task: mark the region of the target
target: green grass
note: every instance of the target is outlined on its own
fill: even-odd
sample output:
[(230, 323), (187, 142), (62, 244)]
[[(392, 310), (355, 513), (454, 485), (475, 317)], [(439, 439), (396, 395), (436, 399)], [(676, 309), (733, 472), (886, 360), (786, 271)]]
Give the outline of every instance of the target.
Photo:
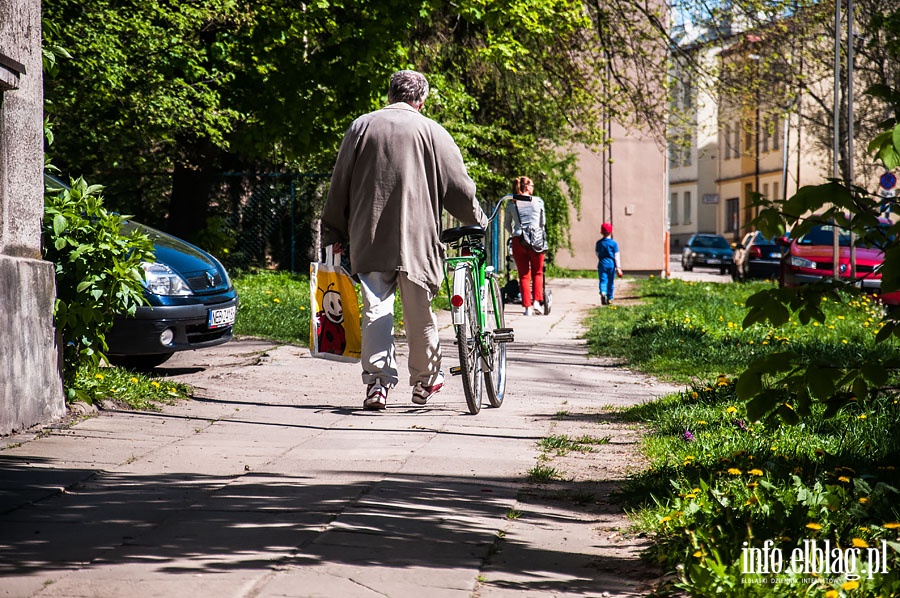
[(308, 274), (270, 271), (257, 271), (238, 275), (234, 280), (239, 296), (239, 311), (235, 324), (234, 333), (239, 336), (251, 336), (307, 346), (309, 341), (310, 321), (310, 295)]
[[(803, 326), (794, 321), (778, 330), (759, 326), (742, 329), (746, 297), (770, 283), (733, 284), (697, 283), (652, 279), (639, 283), (642, 304), (598, 309), (591, 319), (588, 337), (592, 353), (623, 358), (630, 366), (686, 385), (684, 391), (619, 412), (623, 420), (641, 423), (650, 430), (642, 446), (651, 466), (631, 479), (621, 493), (639, 529), (653, 540), (647, 556), (674, 574), (672, 584), (690, 595), (767, 596), (845, 596), (885, 596), (900, 593), (900, 398), (892, 386), (828, 419), (823, 416), (824, 406), (816, 405), (813, 416), (792, 427), (775, 420), (749, 421), (745, 405), (736, 398), (734, 379), (754, 358), (788, 347), (802, 355), (846, 366), (874, 361), (875, 356), (900, 357), (896, 343), (873, 343), (883, 311), (868, 299), (848, 296), (840, 303), (825, 304), (826, 324)], [(765, 578), (746, 572), (742, 549), (759, 548), (770, 539), (789, 562), (793, 549), (813, 541), (843, 548), (888, 545), (887, 573), (855, 580), (845, 575), (805, 575), (782, 571), (779, 584), (745, 582)]]
[(91, 404), (96, 404), (104, 400), (109, 400), (132, 409), (157, 411), (165, 404), (172, 404), (177, 400), (189, 397), (191, 392), (190, 386), (115, 367), (83, 367), (78, 370), (71, 392), (70, 401), (81, 401)]
[(755, 292), (772, 286), (770, 282), (756, 282), (738, 285), (730, 283), (699, 283), (652, 278), (637, 282), (644, 304), (627, 308), (617, 305), (597, 310), (591, 321), (587, 337), (592, 353), (624, 358), (632, 366), (665, 379), (684, 383), (720, 374), (732, 376), (742, 372), (749, 362), (776, 349), (790, 349), (804, 356), (823, 358), (839, 364), (864, 363), (887, 350), (900, 357), (900, 351), (893, 345), (875, 346), (875, 332), (883, 313), (882, 308), (866, 298), (848, 298), (845, 303), (826, 302), (824, 310), (828, 318), (825, 324), (801, 325), (794, 317), (788, 325), (777, 329), (756, 325), (744, 331), (742, 322), (747, 312), (744, 301)]
[(536, 465), (527, 472), (528, 480), (537, 483), (547, 482), (562, 478), (562, 473), (554, 467), (542, 465)]
[(571, 451), (586, 452), (594, 452), (594, 446), (608, 444), (611, 438), (609, 436), (601, 437), (597, 437), (586, 435), (576, 438), (572, 438), (566, 435), (554, 435), (542, 439), (537, 443), (540, 449), (545, 452), (554, 452), (558, 455), (563, 455)]

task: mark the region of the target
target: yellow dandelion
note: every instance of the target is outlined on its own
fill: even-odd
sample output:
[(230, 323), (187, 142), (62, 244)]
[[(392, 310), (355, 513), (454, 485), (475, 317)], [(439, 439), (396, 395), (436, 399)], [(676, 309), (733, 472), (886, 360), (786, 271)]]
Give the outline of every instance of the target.
[(844, 320), (845, 318), (845, 316), (840, 315), (836, 317), (838, 318), (836, 319), (840, 320)]
[(697, 423), (701, 425), (705, 425), (708, 423), (704, 420), (698, 420)]
[(817, 322), (813, 322), (813, 326), (815, 327), (819, 327), (821, 325)]
[(102, 380), (105, 378), (103, 374), (97, 373), (95, 376), (96, 379)]
[(672, 520), (673, 519), (669, 516), (664, 516), (659, 520), (659, 524), (662, 524)]
[(859, 500), (860, 504), (865, 504), (867, 503), (869, 499), (866, 497), (861, 497), (857, 500)]
[(889, 522), (891, 523), (886, 523), (882, 525), (883, 528), (888, 529), (900, 529), (900, 523), (896, 522)]
[(131, 377), (129, 380), (131, 383), (136, 384), (139, 382), (138, 378), (136, 377)]
[(273, 297), (273, 302), (276, 303), (280, 303), (280, 299), (276, 297), (274, 299)]
[(741, 475), (742, 473), (741, 469), (731, 467), (727, 471), (728, 473), (734, 475)]
[(732, 406), (729, 406), (726, 410), (727, 413), (732, 414), (730, 413), (734, 413), (737, 411), (736, 407)]
[(845, 476), (839, 476), (838, 479), (839, 482), (848, 483), (851, 481), (849, 477)]
[(858, 419), (867, 419), (867, 414), (862, 414), (858, 416)]
[(699, 397), (699, 395), (696, 391), (692, 391), (690, 396), (691, 396), (692, 399), (695, 399)]
[(745, 501), (744, 505), (747, 506), (751, 505), (756, 504), (759, 502), (758, 498), (755, 496), (751, 496)]
[(869, 544), (863, 539), (854, 537), (852, 540), (852, 546), (858, 548), (868, 548)]
[(688, 455), (685, 457), (685, 461), (691, 461), (695, 459), (696, 458), (692, 455)]
[(693, 555), (695, 558), (702, 558), (703, 554), (704, 553), (700, 550), (698, 550), (694, 552)]
[(748, 474), (758, 476), (762, 476), (765, 474), (764, 473), (761, 469), (755, 468), (748, 471)]
[(847, 581), (841, 585), (841, 589), (848, 591), (855, 590), (860, 586), (859, 582), (854, 580), (849, 580), (851, 581)]
[(306, 307), (305, 309), (305, 306), (300, 305), (302, 306), (299, 306), (299, 310), (301, 311), (305, 311)]
[(156, 388), (158, 388), (160, 387), (160, 383), (156, 381), (152, 381), (151, 384), (153, 386)]
[(813, 522), (809, 522), (805, 527), (812, 530), (821, 530), (822, 526), (820, 524)]
[(844, 344), (848, 344), (848, 341), (846, 339), (842, 339), (841, 343), (842, 342)]
[(825, 593), (825, 598), (837, 598), (839, 597), (839, 593), (837, 590), (831, 589)]

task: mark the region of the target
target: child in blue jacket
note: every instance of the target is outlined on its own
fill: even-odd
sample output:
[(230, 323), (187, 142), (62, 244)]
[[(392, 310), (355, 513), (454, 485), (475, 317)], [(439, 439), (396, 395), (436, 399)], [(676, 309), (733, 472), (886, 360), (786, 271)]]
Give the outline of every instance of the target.
[(612, 223), (602, 223), (601, 228), (601, 237), (596, 243), (595, 249), (598, 259), (598, 266), (599, 290), (602, 305), (607, 305), (612, 302), (614, 294), (614, 283), (616, 275), (623, 276), (619, 247), (616, 241), (611, 238), (612, 232)]

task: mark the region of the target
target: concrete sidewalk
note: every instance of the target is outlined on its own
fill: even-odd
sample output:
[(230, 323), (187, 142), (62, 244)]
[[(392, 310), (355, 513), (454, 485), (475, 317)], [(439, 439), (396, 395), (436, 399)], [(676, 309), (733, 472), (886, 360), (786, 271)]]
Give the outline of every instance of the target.
[[(622, 532), (628, 522), (608, 495), (638, 465), (636, 447), (640, 432), (616, 420), (613, 407), (642, 402), (678, 389), (585, 355), (582, 320), (597, 299), (595, 280), (553, 280), (554, 306), (552, 315), (526, 318), (510, 305), (506, 322), (515, 329), (516, 342), (510, 346), (508, 394), (503, 407), (468, 416), (460, 381), (453, 378), (426, 408), (411, 404), (407, 387), (393, 390), (386, 412), (363, 412), (359, 366), (310, 359), (307, 349), (244, 339), (211, 350), (178, 355), (158, 371), (195, 387), (196, 398), (154, 413), (106, 410), (71, 427), (50, 428), (37, 436), (6, 437), (0, 450), (0, 596), (97, 597), (371, 597), (638, 596), (646, 593), (649, 574), (636, 558), (643, 542)], [(581, 458), (582, 475), (555, 484), (530, 484), (527, 473), (540, 462), (538, 440), (552, 434), (610, 436), (610, 443)], [(445, 371), (457, 361), (450, 326), (443, 322)], [(405, 347), (400, 346), (401, 373), (405, 372)], [(579, 492), (591, 500), (571, 500)]]

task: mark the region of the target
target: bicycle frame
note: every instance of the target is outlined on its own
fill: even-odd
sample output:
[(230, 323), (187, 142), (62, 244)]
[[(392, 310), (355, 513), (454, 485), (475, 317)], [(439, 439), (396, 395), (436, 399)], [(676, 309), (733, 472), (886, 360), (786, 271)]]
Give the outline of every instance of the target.
[[(465, 270), (470, 270), (473, 275), (476, 289), (475, 298), (477, 309), (477, 322), (479, 330), (484, 330), (486, 325), (486, 306), (489, 299), (486, 282), (489, 276), (493, 275), (493, 266), (486, 266), (486, 251), (483, 243), (474, 243), (467, 241), (468, 237), (464, 237), (457, 242), (461, 255), (448, 257), (444, 260), (445, 275), (449, 281), (452, 273), (452, 289), (448, 284), (452, 323), (457, 326), (465, 323), (464, 303), (462, 299), (465, 295)], [(489, 352), (489, 348), (486, 343), (486, 337), (483, 333), (478, 340), (480, 352), (482, 356)]]

